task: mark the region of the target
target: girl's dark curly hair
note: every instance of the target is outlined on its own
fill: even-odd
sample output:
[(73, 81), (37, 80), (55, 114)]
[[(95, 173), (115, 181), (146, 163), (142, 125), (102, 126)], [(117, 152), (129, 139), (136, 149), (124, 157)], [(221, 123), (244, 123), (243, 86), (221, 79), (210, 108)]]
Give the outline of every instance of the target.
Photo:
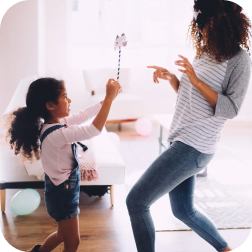
[(200, 10), (206, 18), (206, 22), (201, 32), (198, 32), (195, 20), (193, 19), (189, 27), (189, 31), (194, 47), (196, 50), (196, 58), (200, 58), (203, 52), (207, 53), (209, 57), (213, 58), (219, 62), (231, 58), (240, 48), (240, 46), (247, 50), (250, 55), (249, 51), (251, 32), (251, 24), (248, 18), (242, 11), (242, 7), (230, 1), (218, 0), (194, 0), (194, 10), (196, 11)]
[(11, 122), (11, 126), (8, 130), (6, 138), (9, 139), (9, 143), (12, 149), (14, 149), (15, 155), (21, 154), (23, 158), (33, 161), (34, 156), (38, 161), (40, 157), (39, 146), (40, 148), (39, 136), (42, 123), (43, 123), (41, 119), (47, 120), (50, 116), (49, 109), (48, 111), (46, 107), (46, 103), (50, 101), (56, 104), (60, 95), (61, 91), (64, 87), (64, 82), (61, 80), (57, 80), (53, 78), (40, 78), (31, 83), (28, 90), (26, 97), (26, 103), (27, 107), (22, 107), (18, 109), (12, 113), (10, 118)]

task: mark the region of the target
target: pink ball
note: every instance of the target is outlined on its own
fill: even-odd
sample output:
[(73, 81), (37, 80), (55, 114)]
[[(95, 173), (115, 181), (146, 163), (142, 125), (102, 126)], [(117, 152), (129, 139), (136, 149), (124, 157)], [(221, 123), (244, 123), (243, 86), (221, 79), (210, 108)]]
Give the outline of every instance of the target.
[(112, 132), (108, 132), (108, 134), (113, 143), (116, 147), (119, 147), (120, 143), (120, 138), (116, 133)]
[(139, 118), (135, 123), (135, 128), (138, 134), (142, 136), (149, 136), (152, 130), (152, 123), (150, 119), (146, 118)]

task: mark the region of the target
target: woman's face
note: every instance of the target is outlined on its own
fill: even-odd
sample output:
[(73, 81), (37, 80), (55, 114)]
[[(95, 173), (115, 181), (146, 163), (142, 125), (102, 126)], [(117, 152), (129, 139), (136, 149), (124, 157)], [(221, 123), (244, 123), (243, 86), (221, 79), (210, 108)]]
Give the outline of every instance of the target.
[(197, 27), (196, 26), (196, 30), (202, 34), (202, 30)]
[[(193, 9), (193, 17), (195, 22), (197, 22), (197, 19), (198, 15), (201, 15), (201, 11), (199, 10)], [(202, 30), (200, 28), (196, 27), (196, 30), (201, 33), (202, 33)]]

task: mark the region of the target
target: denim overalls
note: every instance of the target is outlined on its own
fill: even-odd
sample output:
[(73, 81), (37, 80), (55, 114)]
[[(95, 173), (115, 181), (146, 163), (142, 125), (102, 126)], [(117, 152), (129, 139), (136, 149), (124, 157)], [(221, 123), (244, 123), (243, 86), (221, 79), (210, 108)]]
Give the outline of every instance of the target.
[[(54, 185), (47, 174), (45, 173), (44, 195), (46, 208), (50, 216), (58, 222), (64, 220), (77, 216), (80, 212), (79, 205), (80, 183), (79, 159), (78, 156), (77, 145), (74, 142), (71, 146), (76, 162), (74, 166), (75, 167), (71, 172), (67, 180), (57, 186)], [(64, 125), (57, 125), (53, 126), (46, 130), (42, 135), (40, 140), (42, 146), (42, 143), (46, 136), (47, 136), (54, 131), (60, 128), (67, 126), (66, 124)]]

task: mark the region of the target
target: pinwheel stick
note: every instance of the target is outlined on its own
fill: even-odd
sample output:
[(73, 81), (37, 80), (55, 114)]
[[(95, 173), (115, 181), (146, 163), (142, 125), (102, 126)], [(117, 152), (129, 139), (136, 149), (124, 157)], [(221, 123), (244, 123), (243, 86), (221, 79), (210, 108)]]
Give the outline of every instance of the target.
[(119, 53), (118, 68), (117, 78), (117, 82), (119, 82), (120, 68), (121, 52), (121, 47), (124, 46), (124, 48), (127, 44), (127, 42), (125, 34), (123, 33), (120, 38), (117, 34), (116, 39), (114, 45), (114, 47), (115, 51), (118, 47), (119, 49)]
[(119, 81), (120, 67), (120, 63), (121, 53), (121, 47), (119, 47), (119, 54), (118, 67), (117, 80), (118, 83)]

